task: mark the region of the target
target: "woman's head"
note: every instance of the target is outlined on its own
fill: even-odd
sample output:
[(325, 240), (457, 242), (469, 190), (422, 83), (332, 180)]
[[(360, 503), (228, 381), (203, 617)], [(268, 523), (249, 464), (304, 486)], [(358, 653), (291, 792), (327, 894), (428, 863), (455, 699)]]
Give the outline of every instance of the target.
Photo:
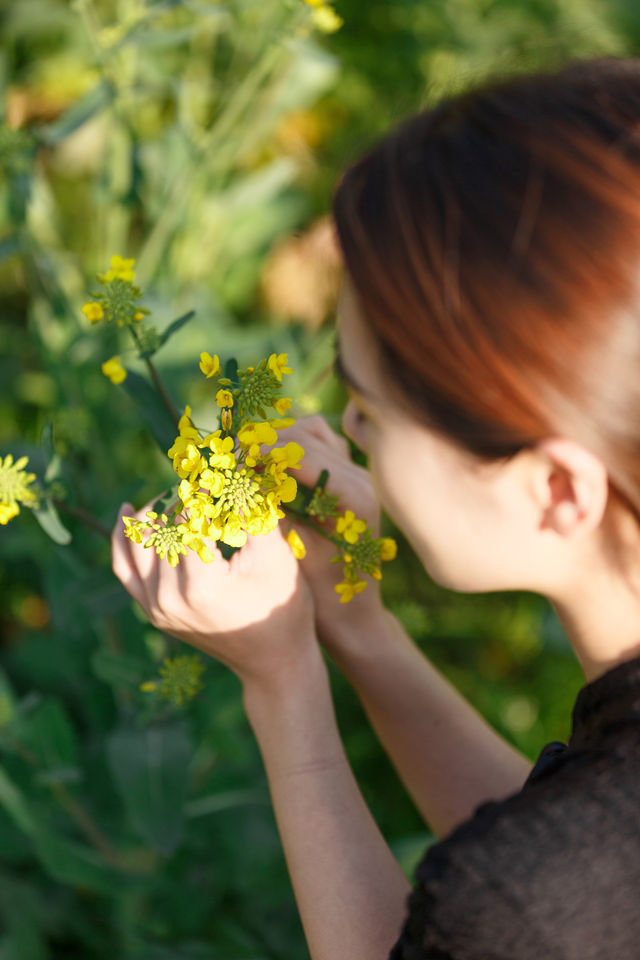
[(386, 395), (416, 428), (425, 427), (433, 441), (450, 445), (482, 475), (534, 461), (504, 462), (521, 452), (547, 456), (550, 438), (565, 438), (571, 450), (585, 453), (596, 472), (604, 464), (604, 487), (600, 481), (600, 518), (606, 507), (607, 481), (618, 499), (640, 514), (640, 61), (605, 60), (573, 64), (557, 73), (499, 81), (446, 102), (403, 123), (346, 172), (334, 196), (334, 215), (349, 282), (350, 313), (370, 339), (370, 359), (384, 379)]

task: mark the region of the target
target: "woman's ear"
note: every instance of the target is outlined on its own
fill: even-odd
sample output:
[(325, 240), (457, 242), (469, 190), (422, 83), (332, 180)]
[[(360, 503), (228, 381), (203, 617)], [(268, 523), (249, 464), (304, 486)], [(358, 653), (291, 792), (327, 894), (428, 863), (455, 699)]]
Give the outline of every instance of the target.
[(536, 448), (541, 460), (536, 479), (536, 491), (541, 507), (541, 529), (549, 529), (564, 537), (587, 533), (599, 526), (603, 518), (609, 494), (608, 476), (602, 461), (584, 447), (574, 441), (559, 437), (541, 441)]

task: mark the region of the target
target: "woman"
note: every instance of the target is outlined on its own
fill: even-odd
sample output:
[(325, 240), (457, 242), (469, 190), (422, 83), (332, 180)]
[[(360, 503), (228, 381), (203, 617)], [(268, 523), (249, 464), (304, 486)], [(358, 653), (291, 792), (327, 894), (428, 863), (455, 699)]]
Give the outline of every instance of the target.
[[(219, 557), (207, 567), (191, 554), (176, 571), (114, 532), (114, 570), (155, 624), (225, 662), (242, 680), (245, 707), (262, 752), (291, 877), (313, 960), (373, 960), (377, 958), (477, 960), (628, 960), (640, 956), (640, 496), (640, 63), (612, 60), (573, 64), (554, 74), (496, 82), (410, 119), (346, 172), (336, 192), (333, 211), (346, 266), (339, 307), (339, 364), (350, 391), (343, 429), (368, 455), (370, 474), (350, 462), (346, 444), (318, 417), (294, 427), (307, 452), (299, 477), (310, 484), (325, 465), (341, 501), (376, 521), (379, 502), (405, 533), (433, 580), (461, 593), (513, 589), (540, 592), (554, 603), (587, 681), (576, 702), (570, 745), (550, 744), (534, 768), (484, 723), (417, 650), (371, 586), (345, 607), (337, 604), (326, 541), (304, 530), (309, 556), (298, 566), (280, 532), (252, 539), (228, 564)], [(363, 802), (340, 743), (318, 638), (354, 686), (386, 750), (439, 841), (419, 866), (413, 893)]]

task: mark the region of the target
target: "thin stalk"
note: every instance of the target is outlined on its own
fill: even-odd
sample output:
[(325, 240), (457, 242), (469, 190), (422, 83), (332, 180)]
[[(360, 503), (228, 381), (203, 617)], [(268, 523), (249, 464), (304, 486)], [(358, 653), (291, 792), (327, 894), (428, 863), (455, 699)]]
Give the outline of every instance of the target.
[(162, 401), (174, 424), (177, 430), (180, 417), (174, 406), (151, 359), (145, 358), (146, 365), (153, 383)]
[(80, 507), (73, 507), (61, 500), (55, 499), (52, 502), (57, 509), (66, 514), (74, 517), (100, 534), (109, 541), (111, 537), (111, 530), (104, 525), (101, 521), (87, 511)]
[[(48, 785), (58, 801), (94, 848), (98, 850), (111, 865), (119, 869), (127, 869), (120, 856), (83, 806), (74, 798), (63, 784), (53, 783)], [(11, 745), (22, 758), (33, 767), (38, 767), (38, 761), (36, 755), (24, 744), (12, 738)]]
[[(149, 374), (158, 394), (174, 425), (177, 430), (180, 417), (174, 406), (168, 393), (159, 375), (157, 370), (150, 357), (143, 357), (149, 373)], [(140, 355), (143, 353), (142, 344), (134, 327), (130, 324), (128, 327)]]

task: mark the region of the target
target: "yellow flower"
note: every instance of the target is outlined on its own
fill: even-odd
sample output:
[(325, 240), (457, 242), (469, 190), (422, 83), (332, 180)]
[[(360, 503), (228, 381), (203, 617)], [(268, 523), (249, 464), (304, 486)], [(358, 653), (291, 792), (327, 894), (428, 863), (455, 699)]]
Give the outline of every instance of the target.
[(290, 374), (293, 372), (291, 368), (287, 366), (288, 360), (288, 354), (285, 353), (277, 355), (274, 352), (268, 359), (268, 368), (278, 380), (280, 383), (282, 380), (283, 374)]
[(224, 389), (220, 389), (216, 395), (216, 402), (219, 407), (224, 408), (232, 408), (234, 401), (231, 391)]
[(5, 525), (14, 517), (19, 514), (20, 510), (16, 502), (12, 504), (0, 503), (0, 524)]
[(180, 436), (192, 439), (199, 439), (199, 434), (197, 430), (193, 425), (191, 418), (191, 407), (187, 405), (185, 409), (185, 414), (180, 419), (178, 423), (178, 428)]
[(180, 478), (187, 479), (192, 482), (200, 471), (207, 464), (203, 457), (202, 457), (198, 448), (189, 437), (177, 437), (173, 445), (168, 452), (168, 456), (173, 458), (173, 468)]
[(220, 362), (217, 355), (213, 355), (213, 357), (207, 352), (202, 352), (200, 355), (200, 369), (207, 379), (214, 376), (220, 372)]
[(305, 0), (305, 3), (309, 6), (315, 8), (319, 8), (325, 5), (326, 0)]
[(366, 581), (360, 580), (346, 580), (334, 587), (335, 591), (342, 596), (340, 596), (340, 602), (345, 603), (350, 602), (353, 596), (363, 591), (367, 585)]
[(245, 423), (238, 432), (238, 439), (241, 445), (247, 449), (246, 465), (251, 467), (255, 466), (260, 455), (260, 445), (271, 446), (277, 441), (278, 437), (277, 433), (269, 423), (262, 421)]
[(135, 264), (135, 258), (129, 258), (126, 259), (119, 255), (115, 255), (111, 257), (111, 269), (105, 275), (104, 279), (109, 282), (115, 279), (120, 279), (127, 282), (133, 283), (135, 276), (133, 268)]
[(225, 476), (221, 473), (208, 468), (203, 471), (198, 479), (198, 484), (208, 490), (211, 497), (218, 497), (224, 488), (225, 484)]
[(391, 538), (381, 538), (379, 542), (380, 544), (380, 559), (384, 561), (389, 561), (395, 558), (397, 551), (397, 543)]
[(340, 29), (343, 25), (344, 21), (335, 11), (332, 7), (323, 3), (318, 5), (312, 11), (311, 17), (314, 24), (320, 31), (328, 34), (333, 33)]
[(190, 531), (183, 535), (183, 542), (191, 549), (197, 553), (201, 561), (208, 563), (212, 562), (215, 558), (213, 553), (209, 549), (202, 537)]
[(138, 544), (142, 543), (143, 535), (143, 531), (148, 527), (145, 523), (132, 517), (127, 516), (123, 516), (122, 519), (125, 526), (125, 536), (135, 543)]
[(336, 522), (336, 533), (342, 535), (343, 539), (349, 543), (354, 544), (356, 543), (361, 533), (365, 531), (367, 525), (365, 521), (356, 518), (353, 511), (347, 510), (344, 517), (339, 517)]
[(235, 468), (236, 464), (235, 456), (233, 452), (234, 442), (233, 437), (228, 437), (221, 439), (217, 433), (206, 439), (209, 447), (212, 452), (209, 458), (209, 466), (222, 470)]
[(91, 301), (84, 304), (82, 308), (82, 311), (86, 318), (93, 324), (97, 323), (103, 319), (104, 315), (104, 311), (102, 306), (100, 303)]
[(134, 313), (133, 317), (134, 321), (138, 322), (142, 322), (144, 318), (144, 314), (142, 312), (138, 311)]
[(114, 356), (102, 364), (101, 367), (102, 372), (113, 384), (119, 384), (124, 381), (127, 375), (126, 369), (122, 366), (119, 356)]
[(28, 457), (24, 456), (20, 458), (14, 464), (12, 455), (8, 454), (3, 460), (0, 456), (0, 524), (5, 525), (20, 512), (19, 502), (29, 507), (38, 507), (38, 492), (30, 486), (35, 479), (35, 474), (25, 472), (24, 468), (28, 462)]
[(297, 494), (297, 481), (293, 477), (286, 475), (278, 485), (275, 491), (282, 502), (288, 503), (293, 501)]
[(274, 402), (273, 406), (276, 410), (280, 416), (284, 417), (285, 413), (290, 409), (292, 402), (291, 398), (283, 397)]
[(306, 548), (301, 538), (296, 530), (292, 529), (287, 536), (287, 541), (294, 555), (298, 559), (303, 559), (306, 555)]
[(226, 432), (230, 432), (232, 428), (233, 421), (232, 412), (228, 409), (223, 409), (221, 415), (221, 425), (222, 429)]
[(277, 447), (270, 451), (269, 456), (270, 463), (273, 465), (272, 473), (276, 473), (288, 469), (300, 469), (299, 461), (305, 456), (305, 450), (297, 442), (289, 442), (283, 447)]
[(269, 421), (272, 426), (277, 430), (280, 429), (280, 430), (287, 429), (295, 424), (296, 420), (293, 418), (276, 418)]

